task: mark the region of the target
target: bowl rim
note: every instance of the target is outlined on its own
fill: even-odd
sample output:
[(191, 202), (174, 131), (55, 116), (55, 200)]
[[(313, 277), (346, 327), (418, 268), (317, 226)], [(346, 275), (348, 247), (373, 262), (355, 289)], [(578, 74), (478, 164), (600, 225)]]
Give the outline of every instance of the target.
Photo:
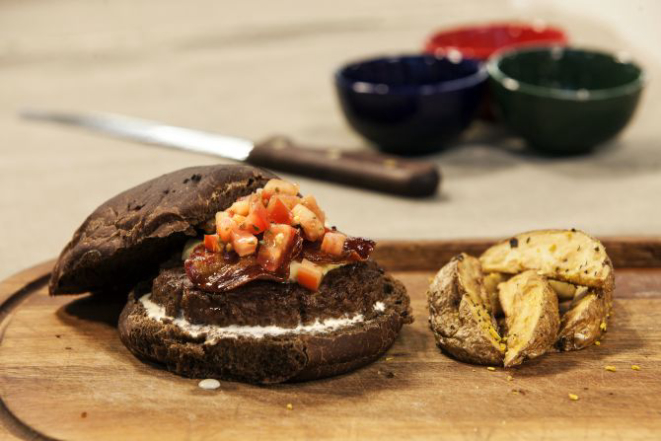
[[(447, 52), (447, 49), (454, 49), (463, 54), (462, 49), (472, 48), (473, 54), (466, 54), (466, 56), (486, 61), (491, 55), (503, 49), (517, 47), (523, 45), (540, 44), (568, 45), (569, 39), (567, 32), (562, 28), (554, 24), (543, 21), (535, 20), (529, 21), (515, 20), (513, 21), (498, 21), (469, 24), (465, 24), (435, 31), (425, 39), (423, 50), (427, 53), (433, 54)], [(449, 35), (481, 31), (490, 31), (503, 28), (516, 29), (522, 31), (527, 30), (538, 31), (542, 33), (550, 32), (556, 35), (552, 37), (541, 38), (535, 41), (517, 42), (514, 36), (512, 42), (496, 46), (485, 46), (461, 45), (451, 46), (437, 43), (438, 39), (445, 37)]]
[[(488, 80), (489, 76), (484, 61), (475, 58), (461, 57), (455, 61), (450, 57), (424, 53), (415, 53), (411, 54), (387, 55), (362, 59), (344, 64), (336, 69), (334, 76), (336, 85), (349, 88), (353, 93), (382, 95), (397, 94), (426, 95), (456, 91), (473, 87)], [(433, 58), (439, 60), (446, 59), (455, 64), (466, 62), (475, 63), (476, 71), (468, 75), (456, 79), (420, 85), (409, 84), (394, 86), (381, 82), (373, 82), (350, 79), (344, 74), (348, 69), (363, 64), (382, 60), (389, 61), (397, 61), (409, 58)]]
[[(619, 59), (616, 53), (598, 49), (583, 47), (556, 45), (534, 45), (524, 47), (503, 49), (495, 53), (485, 64), (490, 78), (498, 83), (503, 87), (514, 92), (519, 92), (541, 97), (580, 102), (613, 98), (626, 95), (640, 90), (645, 86), (646, 80), (645, 70), (638, 64), (632, 61), (628, 55), (623, 59)], [(529, 52), (541, 52), (557, 51), (569, 51), (587, 54), (596, 54), (608, 57), (619, 63), (632, 66), (638, 70), (638, 76), (632, 81), (615, 87), (600, 89), (582, 89), (570, 90), (544, 86), (523, 82), (504, 73), (500, 68), (500, 63), (506, 58)], [(511, 82), (509, 87), (507, 82)]]

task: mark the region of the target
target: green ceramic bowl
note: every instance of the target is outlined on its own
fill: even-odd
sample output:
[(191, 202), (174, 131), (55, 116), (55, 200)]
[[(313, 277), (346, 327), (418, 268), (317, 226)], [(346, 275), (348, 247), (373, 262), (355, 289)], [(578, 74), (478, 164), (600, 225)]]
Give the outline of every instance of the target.
[(596, 51), (557, 47), (538, 47), (507, 51), (495, 55), (489, 62), (487, 67), (495, 100), (497, 114), (508, 126), (525, 139), (532, 148), (545, 153), (563, 155), (589, 152), (595, 146), (612, 138), (627, 125), (635, 111), (644, 84), (643, 71), (638, 65), (618, 59), (615, 55)]

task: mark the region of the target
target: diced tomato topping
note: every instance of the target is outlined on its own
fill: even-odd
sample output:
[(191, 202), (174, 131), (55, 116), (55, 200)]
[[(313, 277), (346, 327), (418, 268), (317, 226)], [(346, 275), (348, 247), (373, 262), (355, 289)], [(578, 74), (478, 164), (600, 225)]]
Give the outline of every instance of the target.
[(221, 249), (221, 245), (219, 240), (219, 236), (215, 234), (211, 235), (204, 235), (204, 247), (208, 250), (212, 252), (219, 252)]
[(305, 234), (306, 239), (314, 242), (320, 239), (325, 234), (325, 227), (316, 214), (306, 207), (299, 203), (292, 211), (294, 218), (294, 225), (300, 224)]
[(314, 213), (323, 225), (325, 222), (325, 213), (321, 209), (318, 204), (314, 196), (308, 195), (300, 199), (302, 200), (299, 202)]
[(237, 214), (242, 216), (246, 216), (249, 214), (250, 206), (250, 202), (248, 197), (242, 197), (232, 204), (226, 211), (232, 215)]
[(270, 200), (267, 209), (269, 216), (270, 221), (279, 224), (285, 224), (290, 225), (293, 220), (293, 216), (290, 210), (281, 200), (279, 196), (273, 196)]
[(246, 218), (247, 217), (240, 215), (236, 214), (232, 216), (233, 221), (236, 223), (238, 229), (239, 228), (240, 228), (243, 223), (244, 225)]
[(262, 267), (268, 271), (276, 271), (282, 264), (288, 250), (296, 234), (296, 229), (288, 225), (280, 224), (272, 224), (265, 232), (263, 238), (263, 243), (260, 247), (258, 252), (257, 261)]
[[(291, 260), (303, 258), (296, 274), (290, 274), (301, 286), (314, 291), (318, 290), (323, 278), (323, 264), (330, 263), (334, 264), (367, 260), (374, 247), (374, 242), (365, 239), (349, 237), (335, 229), (326, 229), (325, 224), (325, 215), (314, 196), (299, 197), (299, 185), (278, 179), (272, 179), (261, 189), (238, 199), (225, 211), (216, 213), (216, 234), (204, 235), (204, 247), (198, 247), (186, 261), (186, 271), (191, 280), (203, 289), (218, 292), (240, 286), (252, 280), (273, 280), (286, 283)], [(233, 249), (242, 259), (229, 252)]]
[(277, 179), (270, 179), (264, 187), (262, 193), (262, 198), (266, 199), (270, 199), (274, 195), (297, 195), (299, 191), (299, 186), (295, 184), (283, 180)]
[(260, 197), (254, 197), (250, 203), (250, 212), (243, 223), (238, 227), (249, 232), (252, 234), (258, 234), (269, 228), (269, 214), (262, 201)]
[(258, 240), (254, 235), (246, 231), (238, 229), (236, 229), (231, 232), (231, 243), (234, 250), (240, 257), (246, 256), (252, 254), (257, 250)]
[(290, 210), (292, 210), (295, 206), (299, 204), (301, 200), (299, 197), (294, 195), (281, 194), (277, 196), (285, 206)]
[(237, 224), (231, 216), (226, 212), (218, 212), (216, 215), (216, 230), (219, 237), (221, 241), (225, 242), (229, 242), (231, 239), (231, 231), (237, 228)]
[(298, 269), (297, 276), (297, 282), (302, 286), (310, 290), (314, 291), (318, 290), (321, 283), (323, 277), (323, 273), (321, 267), (303, 258), (301, 265)]
[(343, 254), (344, 248), (344, 244), (347, 238), (344, 234), (336, 232), (326, 232), (323, 238), (321, 246), (321, 251), (335, 256), (339, 256)]

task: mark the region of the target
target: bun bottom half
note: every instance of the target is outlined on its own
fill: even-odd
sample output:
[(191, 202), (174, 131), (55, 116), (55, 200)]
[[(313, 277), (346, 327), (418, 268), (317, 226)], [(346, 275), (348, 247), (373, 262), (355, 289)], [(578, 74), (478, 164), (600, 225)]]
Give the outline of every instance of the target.
[(119, 320), (119, 334), (124, 345), (136, 356), (141, 359), (162, 364), (170, 371), (186, 377), (199, 378), (212, 378), (261, 384), (271, 384), (290, 381), (306, 381), (343, 374), (368, 364), (379, 358), (394, 342), (403, 324), (411, 322), (409, 300), (404, 286), (387, 275), (383, 275), (391, 288), (384, 295), (384, 309), (381, 313), (371, 318), (326, 332), (289, 333), (256, 337), (243, 335), (215, 337), (209, 340), (205, 334), (193, 335), (171, 320), (161, 320), (150, 317), (138, 294), (132, 292)]

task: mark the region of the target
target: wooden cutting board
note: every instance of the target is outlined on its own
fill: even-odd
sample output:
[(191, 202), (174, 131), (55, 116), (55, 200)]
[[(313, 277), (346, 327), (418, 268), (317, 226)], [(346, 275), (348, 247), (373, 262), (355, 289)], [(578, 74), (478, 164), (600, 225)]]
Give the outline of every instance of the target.
[[(0, 323), (2, 334), (0, 345), (0, 439), (132, 440), (299, 439), (375, 439), (542, 440), (644, 440), (661, 439), (661, 238), (640, 239), (613, 238), (604, 241), (616, 267), (616, 298), (608, 334), (599, 345), (577, 352), (549, 354), (516, 369), (494, 371), (458, 362), (440, 353), (428, 328), (425, 292), (430, 276), (453, 255), (462, 250), (477, 254), (490, 244), (486, 241), (418, 242), (382, 242), (376, 252), (378, 260), (406, 284), (412, 299), (416, 323), (405, 327), (394, 345), (383, 359), (354, 373), (321, 381), (261, 387), (223, 381), (219, 389), (210, 391), (200, 389), (196, 380), (184, 379), (136, 359), (122, 346), (114, 327), (122, 304), (89, 297), (47, 297), (46, 284), (52, 261), (24, 271), (0, 284)], [(579, 395), (579, 401), (570, 401), (568, 393)], [(616, 373), (604, 370), (607, 365), (616, 366)]]

